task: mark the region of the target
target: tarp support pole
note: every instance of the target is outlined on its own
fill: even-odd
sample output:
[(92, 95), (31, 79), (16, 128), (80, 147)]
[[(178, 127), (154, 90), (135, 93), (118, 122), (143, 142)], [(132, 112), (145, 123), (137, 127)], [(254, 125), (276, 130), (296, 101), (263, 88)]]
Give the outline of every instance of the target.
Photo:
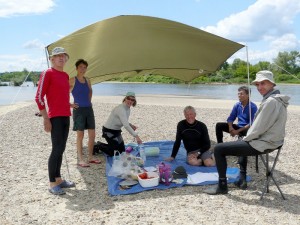
[(248, 51), (248, 47), (249, 46), (245, 45), (246, 51), (247, 68), (247, 70), (248, 83), (249, 97), (249, 115), (250, 121), (249, 125), (251, 126), (252, 125), (251, 120), (252, 122), (251, 114), (252, 116), (251, 111), (251, 94), (250, 79), (250, 67), (249, 62)]
[(45, 52), (48, 69), (50, 67), (49, 63), (49, 59), (48, 54), (47, 47), (45, 47)]

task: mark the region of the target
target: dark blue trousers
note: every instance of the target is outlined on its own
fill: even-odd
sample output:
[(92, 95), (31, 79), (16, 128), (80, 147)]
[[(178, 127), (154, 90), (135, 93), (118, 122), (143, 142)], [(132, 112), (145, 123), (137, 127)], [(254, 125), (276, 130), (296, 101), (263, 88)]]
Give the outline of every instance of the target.
[(241, 141), (237, 141), (222, 143), (217, 144), (215, 147), (214, 152), (214, 156), (215, 156), (217, 171), (218, 169), (219, 178), (226, 178), (227, 163), (226, 156), (240, 156), (240, 171), (242, 175), (246, 175), (247, 169), (247, 156), (253, 156), (263, 154), (265, 153), (258, 151), (252, 147), (249, 143), (242, 140)]

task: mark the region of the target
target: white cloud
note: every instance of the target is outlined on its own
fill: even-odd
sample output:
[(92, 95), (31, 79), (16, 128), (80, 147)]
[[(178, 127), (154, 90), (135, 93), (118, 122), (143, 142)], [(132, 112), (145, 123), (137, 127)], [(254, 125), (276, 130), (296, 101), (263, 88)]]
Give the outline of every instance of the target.
[(26, 69), (29, 71), (41, 71), (48, 67), (47, 65), (47, 61), (44, 51), (45, 53), (45, 46), (40, 40), (36, 39), (24, 43), (22, 47), (26, 49), (30, 49), (31, 54), (22, 54), (16, 55), (10, 54), (0, 55), (0, 70), (1, 72), (10, 71), (23, 71), (21, 70)]
[(26, 49), (43, 49), (45, 48), (45, 44), (44, 44), (40, 41), (38, 39), (34, 39), (34, 40), (29, 41), (24, 44), (23, 47)]
[(289, 33), (287, 33), (278, 38), (274, 40), (270, 43), (270, 47), (278, 50), (279, 51), (290, 51), (295, 50), (300, 48), (300, 42), (297, 38), (295, 34)]
[[(264, 61), (273, 62), (273, 59), (277, 57), (278, 53), (279, 52), (275, 49), (271, 49), (264, 51), (258, 50), (248, 49), (248, 57), (249, 63), (253, 65), (254, 64), (258, 63), (260, 61)], [(240, 50), (231, 57), (228, 60), (229, 63), (232, 63), (234, 59), (239, 58), (245, 61), (247, 61), (246, 49), (242, 51)]]
[(0, 0), (0, 17), (7, 17), (23, 15), (30, 14), (39, 14), (46, 13), (52, 10), (52, 9), (55, 5), (54, 0), (21, 0), (23, 1), (17, 0)]
[(45, 44), (43, 44), (40, 40), (36, 39), (29, 41), (24, 44), (23, 43), (23, 48), (28, 49), (43, 49), (45, 48)]
[(47, 64), (46, 57), (44, 56), (35, 57), (31, 55), (28, 55), (24, 54), (22, 55), (0, 55), (0, 64), (1, 72), (10, 71), (23, 71), (21, 70), (26, 69), (29, 71), (41, 71), (48, 67)]
[(293, 20), (300, 11), (300, 0), (291, 0), (287, 1), (279, 0), (257, 0), (253, 5), (249, 6), (246, 10), (236, 14), (234, 14), (218, 22), (217, 26), (209, 26), (201, 29), (203, 29), (207, 31), (239, 42), (243, 41), (250, 42), (264, 40), (270, 36), (273, 37), (278, 37), (285, 33), (291, 33), (293, 30)]
[[(216, 26), (209, 26), (202, 29), (215, 34), (247, 45), (249, 49), (248, 51), (249, 61), (252, 65), (260, 61), (267, 61), (271, 62), (277, 57), (279, 52), (296, 50), (300, 48), (300, 42), (295, 33), (295, 30), (299, 28), (294, 26), (294, 21), (300, 12), (300, 0), (294, 0), (284, 1), (282, 0), (257, 0), (254, 4), (250, 6), (245, 10), (236, 14), (234, 14), (218, 22)], [(239, 58), (246, 61), (247, 59), (245, 51), (239, 51), (227, 61), (232, 62), (234, 58)], [(252, 50), (255, 44), (255, 49), (261, 49), (259, 50)]]
[(67, 35), (57, 34), (57, 37), (60, 39), (65, 37)]
[[(298, 49), (300, 49), (300, 42), (297, 38), (295, 34), (288, 33), (276, 38), (272, 37), (266, 41), (270, 44), (266, 44), (267, 50), (254, 50), (254, 48), (250, 46), (248, 48), (248, 53), (249, 61), (251, 64), (255, 64), (259, 62), (260, 61), (266, 61), (273, 62), (273, 60), (277, 57), (279, 52), (288, 51), (294, 51)], [(246, 49), (242, 49), (239, 51), (231, 57), (228, 61), (230, 64), (235, 58), (239, 58), (245, 61), (247, 60), (246, 51)]]

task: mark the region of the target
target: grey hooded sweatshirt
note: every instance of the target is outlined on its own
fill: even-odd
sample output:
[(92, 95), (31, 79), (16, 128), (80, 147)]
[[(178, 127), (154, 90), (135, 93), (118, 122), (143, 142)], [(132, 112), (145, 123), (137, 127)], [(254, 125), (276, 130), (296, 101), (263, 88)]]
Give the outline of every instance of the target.
[(243, 140), (249, 143), (252, 147), (261, 152), (267, 149), (275, 149), (283, 144), (285, 135), (285, 128), (287, 117), (287, 108), (290, 97), (285, 95), (281, 95), (278, 90), (274, 90), (265, 95), (257, 112), (256, 113), (253, 124), (252, 124)]

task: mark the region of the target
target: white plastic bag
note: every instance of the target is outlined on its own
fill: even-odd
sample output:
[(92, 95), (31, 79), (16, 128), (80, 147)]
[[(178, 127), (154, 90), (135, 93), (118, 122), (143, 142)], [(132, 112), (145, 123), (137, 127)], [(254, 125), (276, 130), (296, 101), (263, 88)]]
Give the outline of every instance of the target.
[[(108, 176), (118, 176), (122, 174), (122, 162), (120, 157), (120, 153), (118, 151), (115, 151), (114, 153), (112, 166), (109, 172), (108, 171)], [(118, 157), (116, 154), (116, 153), (119, 153)]]
[(141, 158), (140, 160), (139, 157), (135, 157), (134, 155), (124, 152), (121, 154), (117, 156), (115, 151), (112, 167), (108, 173), (108, 176), (113, 176), (122, 178), (127, 179), (127, 178), (131, 178), (137, 174), (143, 172), (143, 170), (138, 166), (140, 162)]

